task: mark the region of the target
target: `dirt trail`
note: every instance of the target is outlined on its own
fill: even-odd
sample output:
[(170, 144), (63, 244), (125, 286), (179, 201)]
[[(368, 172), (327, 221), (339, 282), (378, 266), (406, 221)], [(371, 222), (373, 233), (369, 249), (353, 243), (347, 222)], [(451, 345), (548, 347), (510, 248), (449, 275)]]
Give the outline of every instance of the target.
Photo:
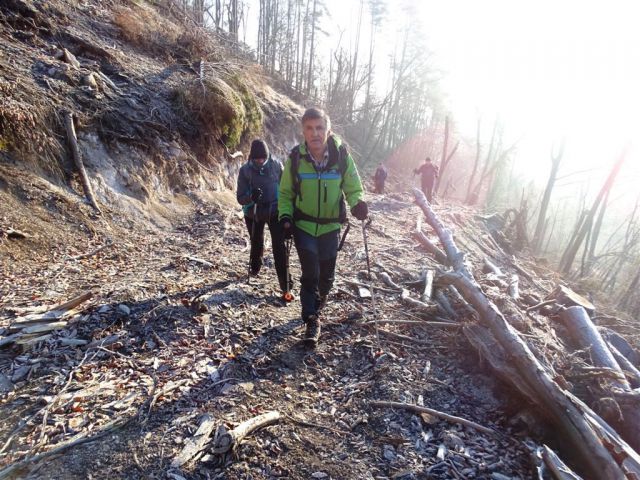
[[(129, 420), (125, 426), (91, 443), (71, 448), (61, 455), (29, 466), (32, 478), (323, 478), (346, 479), (387, 478), (530, 478), (528, 454), (521, 437), (514, 435), (506, 420), (509, 406), (502, 403), (493, 381), (478, 366), (479, 360), (457, 328), (385, 324), (385, 320), (419, 320), (420, 314), (403, 308), (396, 293), (376, 293), (378, 318), (384, 331), (378, 346), (373, 328), (363, 323), (372, 319), (370, 300), (361, 300), (346, 280), (363, 280), (359, 272), (366, 269), (361, 231), (355, 224), (340, 255), (337, 284), (326, 312), (320, 345), (316, 351), (305, 350), (299, 341), (303, 332), (297, 301), (288, 307), (279, 303), (271, 257), (260, 276), (247, 285), (245, 272), (248, 249), (243, 221), (233, 210), (204, 204), (172, 229), (146, 231), (115, 226), (111, 229), (113, 244), (94, 256), (75, 261), (64, 260), (63, 251), (49, 258), (22, 258), (23, 266), (2, 266), (12, 271), (12, 288), (4, 282), (0, 328), (7, 325), (11, 307), (44, 303), (36, 294), (60, 301), (91, 288), (96, 294), (75, 325), (23, 352), (16, 347), (0, 351), (0, 372), (13, 383), (11, 392), (2, 394), (0, 440), (13, 439), (0, 456), (0, 463), (6, 466), (29, 455), (46, 451), (77, 434), (95, 434), (115, 419)], [(419, 276), (421, 265), (430, 260), (406, 237), (418, 211), (401, 197), (376, 197), (371, 205), (375, 218), (370, 236), (375, 271), (385, 267), (399, 281), (404, 276)], [(169, 465), (194, 432), (203, 413), (212, 415), (216, 423), (231, 426), (268, 410), (280, 410), (284, 419), (248, 438), (234, 456), (212, 462), (191, 462), (176, 470)], [(375, 399), (417, 403), (497, 429), (501, 434), (487, 435), (433, 417), (369, 407), (368, 401)], [(117, 337), (116, 342), (99, 346), (63, 347), (62, 337), (97, 341)], [(69, 236), (65, 254), (88, 252), (97, 245), (81, 245), (81, 237)], [(207, 260), (215, 265), (212, 269), (192, 258)], [(294, 277), (300, 278), (294, 258)]]

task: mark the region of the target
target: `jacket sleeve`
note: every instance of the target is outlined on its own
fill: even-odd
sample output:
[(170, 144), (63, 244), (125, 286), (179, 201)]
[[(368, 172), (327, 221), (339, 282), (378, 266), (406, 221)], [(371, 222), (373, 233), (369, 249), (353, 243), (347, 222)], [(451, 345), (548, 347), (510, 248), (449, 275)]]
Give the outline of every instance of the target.
[(293, 203), (295, 195), (293, 187), (293, 179), (291, 173), (291, 159), (287, 157), (282, 173), (279, 186), (278, 205), (278, 218), (281, 219), (286, 216), (292, 218), (293, 218), (293, 212), (294, 208)]
[(238, 203), (242, 205), (247, 205), (252, 203), (251, 196), (251, 187), (250, 183), (247, 179), (247, 176), (245, 172), (246, 166), (241, 167), (238, 175), (237, 184), (237, 188), (236, 195)]
[(342, 189), (345, 195), (349, 208), (353, 208), (357, 203), (363, 199), (364, 192), (361, 180), (354, 161), (350, 153), (348, 153), (346, 159), (346, 169), (343, 180)]

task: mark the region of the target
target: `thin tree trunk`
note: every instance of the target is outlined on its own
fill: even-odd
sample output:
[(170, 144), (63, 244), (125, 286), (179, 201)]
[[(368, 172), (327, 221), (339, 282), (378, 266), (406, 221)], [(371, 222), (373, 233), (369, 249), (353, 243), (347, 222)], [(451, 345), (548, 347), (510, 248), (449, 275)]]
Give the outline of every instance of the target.
[(544, 237), (542, 230), (545, 219), (547, 215), (547, 211), (559, 167), (563, 156), (564, 148), (564, 144), (561, 144), (560, 149), (557, 155), (552, 154), (551, 159), (552, 166), (545, 190), (543, 195), (533, 240), (533, 250), (537, 253), (539, 253)]
[(580, 230), (576, 238), (568, 250), (566, 259), (564, 263), (561, 267), (561, 271), (566, 274), (570, 272), (575, 257), (587, 234), (588, 230), (592, 225), (593, 219), (600, 204), (607, 191), (611, 189), (615, 181), (616, 177), (626, 158), (626, 150), (624, 151), (616, 162), (587, 215), (587, 219)]
[(481, 128), (481, 119), (479, 116), (477, 123), (476, 149), (476, 155), (472, 172), (469, 182), (466, 195), (465, 203), (470, 203), (472, 189), (477, 172), (479, 165), (481, 150), (480, 136)]
[(315, 51), (315, 42), (316, 20), (317, 10), (316, 12), (317, 0), (313, 0), (313, 11), (311, 21), (311, 32), (310, 49), (309, 62), (307, 82), (307, 86), (306, 91), (308, 96), (311, 91), (311, 89), (313, 82), (313, 66)]

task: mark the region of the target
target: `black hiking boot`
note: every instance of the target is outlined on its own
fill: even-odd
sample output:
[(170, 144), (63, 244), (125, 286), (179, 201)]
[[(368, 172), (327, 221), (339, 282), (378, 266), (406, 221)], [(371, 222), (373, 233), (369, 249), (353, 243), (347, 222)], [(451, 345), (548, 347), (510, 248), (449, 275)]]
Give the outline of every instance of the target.
[(317, 315), (311, 315), (305, 320), (306, 326), (306, 330), (304, 338), (304, 342), (307, 347), (311, 348), (315, 348), (319, 339), (321, 330), (319, 321)]

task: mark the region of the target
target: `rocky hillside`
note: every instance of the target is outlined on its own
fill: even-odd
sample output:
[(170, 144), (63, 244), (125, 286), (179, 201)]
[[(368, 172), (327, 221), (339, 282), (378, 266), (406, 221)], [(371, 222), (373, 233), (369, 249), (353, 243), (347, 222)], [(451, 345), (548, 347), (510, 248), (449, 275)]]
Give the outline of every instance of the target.
[[(170, 215), (166, 207), (175, 203), (184, 206), (185, 194), (192, 202), (199, 196), (232, 188), (243, 150), (254, 136), (264, 136), (280, 157), (296, 140), (300, 107), (268, 85), (270, 81), (246, 56), (225, 48), (222, 41), (187, 21), (170, 1), (153, 6), (145, 2), (83, 2), (11, 0), (0, 5), (0, 143), (3, 202), (9, 203), (8, 195), (20, 197), (19, 186), (11, 179), (30, 175), (54, 197), (77, 203), (81, 211), (83, 192), (72, 157), (64, 121), (67, 112), (73, 116), (80, 153), (99, 204), (109, 219), (122, 213), (133, 221), (145, 218), (158, 225)], [(17, 229), (23, 225), (18, 215), (10, 215), (3, 221)]]

